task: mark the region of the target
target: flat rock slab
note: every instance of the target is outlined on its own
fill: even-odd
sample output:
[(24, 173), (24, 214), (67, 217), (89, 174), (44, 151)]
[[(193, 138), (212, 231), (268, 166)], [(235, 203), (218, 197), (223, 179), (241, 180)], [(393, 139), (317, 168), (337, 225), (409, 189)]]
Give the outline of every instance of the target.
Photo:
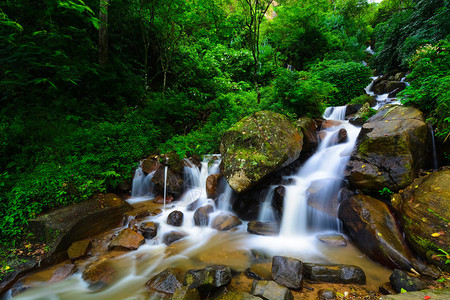
[(328, 245), (328, 246), (337, 247), (343, 247), (347, 246), (347, 242), (343, 235), (336, 234), (329, 234), (325, 235), (317, 235), (316, 237), (322, 242)]
[(67, 278), (76, 272), (79, 269), (73, 264), (66, 264), (56, 269), (53, 274), (49, 282), (57, 282), (63, 280)]

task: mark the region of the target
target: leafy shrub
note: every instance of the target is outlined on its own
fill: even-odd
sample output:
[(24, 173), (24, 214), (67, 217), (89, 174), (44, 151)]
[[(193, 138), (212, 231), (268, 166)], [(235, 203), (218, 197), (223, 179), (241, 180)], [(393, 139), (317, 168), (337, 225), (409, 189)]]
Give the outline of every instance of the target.
[(311, 67), (310, 72), (314, 73), (322, 81), (327, 82), (333, 85), (338, 89), (330, 95), (330, 100), (328, 104), (331, 106), (341, 106), (347, 104), (351, 99), (364, 93), (364, 89), (370, 82), (370, 69), (360, 63), (352, 62), (345, 62), (341, 60), (325, 60), (320, 63), (316, 64)]

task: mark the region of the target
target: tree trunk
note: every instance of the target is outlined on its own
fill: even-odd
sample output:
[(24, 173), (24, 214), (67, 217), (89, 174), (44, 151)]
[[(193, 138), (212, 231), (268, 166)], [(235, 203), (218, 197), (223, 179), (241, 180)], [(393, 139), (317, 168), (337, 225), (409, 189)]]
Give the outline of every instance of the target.
[(100, 0), (99, 21), (99, 42), (98, 46), (99, 52), (99, 64), (102, 65), (106, 65), (106, 64), (108, 60), (108, 8), (110, 0)]

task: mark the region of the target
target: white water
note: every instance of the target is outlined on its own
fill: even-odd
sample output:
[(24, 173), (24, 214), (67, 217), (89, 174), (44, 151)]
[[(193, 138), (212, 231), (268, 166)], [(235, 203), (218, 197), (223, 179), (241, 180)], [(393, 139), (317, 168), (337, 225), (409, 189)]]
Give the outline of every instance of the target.
[[(321, 180), (329, 180), (332, 184), (327, 184), (320, 189), (318, 196), (322, 202), (321, 205), (327, 206), (330, 198), (337, 194), (341, 184), (334, 184), (343, 180), (343, 172), (348, 161), (359, 133), (360, 129), (343, 120), (345, 117), (345, 107), (336, 107), (326, 111), (324, 117), (328, 119), (338, 116), (342, 123), (338, 126), (327, 129), (325, 138), (320, 143), (317, 152), (310, 158), (305, 163), (296, 174), (290, 177), (295, 183), (286, 187), (283, 212), (284, 211), (281, 227), (280, 235), (289, 237), (294, 236), (304, 236), (310, 233), (309, 227), (318, 230), (339, 230), (338, 219), (332, 218), (331, 225), (329, 218), (318, 212), (312, 213), (307, 212), (313, 208), (308, 207), (308, 189), (312, 183)], [(334, 145), (328, 145), (331, 138), (342, 128), (347, 131), (348, 141), (345, 143)]]
[[(376, 97), (377, 103), (375, 107), (372, 107), (377, 110), (378, 110), (387, 104), (401, 104), (397, 97), (391, 98), (389, 97), (389, 93), (382, 94), (380, 95), (376, 95), (373, 91), (373, 84), (375, 80), (379, 78), (380, 77), (372, 77), (372, 81), (365, 89), (365, 91), (368, 95)], [(401, 81), (404, 82), (408, 87), (409, 83), (405, 81), (407, 79), (402, 77)]]
[(261, 204), (261, 208), (259, 212), (258, 219), (258, 221), (263, 222), (272, 222), (277, 221), (275, 215), (272, 204), (274, 193), (276, 186), (270, 186), (265, 192), (266, 194), (262, 203)]
[(132, 197), (153, 197), (153, 185), (152, 181), (151, 181), (153, 177), (155, 172), (150, 173), (147, 175), (145, 175), (141, 167), (138, 167), (135, 172), (132, 185), (132, 191), (131, 193)]

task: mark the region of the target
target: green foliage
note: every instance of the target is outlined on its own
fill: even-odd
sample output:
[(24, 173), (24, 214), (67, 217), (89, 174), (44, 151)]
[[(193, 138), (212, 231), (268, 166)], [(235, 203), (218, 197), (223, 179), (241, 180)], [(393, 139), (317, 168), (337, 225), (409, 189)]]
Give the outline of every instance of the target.
[(436, 135), (443, 139), (447, 138), (450, 133), (450, 55), (449, 51), (450, 47), (450, 42), (446, 39), (433, 45), (429, 44), (419, 47), (414, 55), (409, 62), (412, 71), (407, 77), (411, 84), (400, 94), (402, 97), (402, 104), (415, 106), (425, 113), (435, 124), (438, 130)]
[(394, 193), (388, 188), (384, 187), (383, 189), (378, 191), (379, 194), (384, 198), (388, 198)]
[(329, 61), (325, 60), (312, 66), (310, 71), (318, 76), (319, 79), (334, 85), (338, 89), (333, 93), (331, 94), (331, 98), (329, 102), (329, 106), (341, 106), (346, 104), (353, 98), (364, 94), (364, 89), (370, 82), (370, 70), (366, 67), (359, 63), (351, 62), (346, 62), (339, 60), (333, 60)]
[(360, 104), (362, 105), (367, 102), (370, 103), (373, 101), (372, 96), (371, 96), (367, 94), (363, 94), (363, 95), (358, 96), (350, 100), (349, 104)]

